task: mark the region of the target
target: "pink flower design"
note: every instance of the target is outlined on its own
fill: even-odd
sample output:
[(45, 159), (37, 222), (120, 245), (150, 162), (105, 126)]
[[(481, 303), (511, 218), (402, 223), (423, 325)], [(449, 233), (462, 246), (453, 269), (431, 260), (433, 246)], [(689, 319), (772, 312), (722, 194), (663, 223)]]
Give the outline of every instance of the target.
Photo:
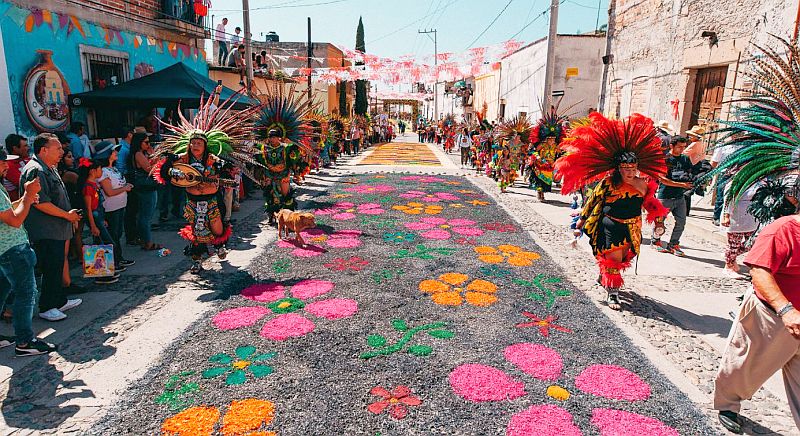
[(299, 312), (303, 311), (315, 317), (333, 320), (350, 317), (358, 311), (358, 303), (351, 299), (335, 298), (325, 299), (309, 302), (307, 300), (322, 296), (334, 289), (334, 283), (321, 280), (304, 280), (292, 286), (287, 295), (284, 285), (276, 283), (257, 284), (244, 289), (241, 294), (243, 298), (258, 302), (269, 303), (267, 307), (259, 306), (238, 307), (221, 311), (213, 317), (212, 323), (221, 330), (232, 330), (251, 326), (271, 313), (278, 315), (264, 324), (260, 332), (261, 337), (281, 341), (291, 338), (302, 337), (315, 330), (315, 323)]
[[(449, 382), (454, 392), (461, 397), (472, 402), (509, 401), (527, 395), (524, 383), (501, 370), (491, 366), (471, 363), (458, 366), (449, 374)], [(650, 397), (650, 386), (635, 374), (624, 368), (612, 365), (592, 365), (583, 370), (576, 379), (575, 386), (586, 393), (616, 400), (640, 401)], [(507, 427), (507, 435), (512, 436), (536, 434), (541, 435), (581, 435), (581, 430), (574, 424), (571, 413), (559, 406), (546, 404), (532, 406), (513, 415)], [(504, 358), (519, 370), (539, 380), (556, 381), (562, 376), (563, 362), (559, 353), (543, 345), (528, 343), (520, 343), (504, 348)], [(597, 408), (593, 410), (591, 422), (600, 429), (602, 435), (637, 435), (678, 436), (677, 432), (656, 419), (618, 410)]]
[(452, 236), (451, 232), (462, 236), (469, 237), (479, 236), (483, 234), (483, 230), (475, 226), (476, 222), (471, 220), (463, 219), (447, 219), (435, 217), (426, 217), (416, 222), (406, 223), (403, 225), (410, 230), (419, 231), (423, 231), (420, 235), (426, 239), (444, 240), (448, 239)]
[(420, 201), (427, 202), (454, 201), (458, 201), (461, 199), (459, 197), (453, 194), (445, 192), (441, 192), (429, 193), (423, 191), (413, 190), (408, 191), (398, 196), (406, 199), (416, 199)]
[(507, 233), (513, 232), (517, 232), (519, 230), (514, 224), (495, 222), (487, 223), (482, 225), (482, 228), (486, 230)]
[(351, 202), (340, 202), (333, 205), (332, 207), (323, 209), (317, 209), (315, 212), (316, 215), (330, 215), (333, 220), (350, 220), (355, 218), (357, 214), (370, 215), (379, 215), (385, 212), (378, 203), (365, 203), (357, 205)]
[(390, 392), (386, 389), (380, 386), (376, 386), (370, 390), (370, 394), (383, 398), (370, 404), (367, 409), (374, 414), (381, 414), (388, 408), (390, 416), (395, 419), (402, 419), (407, 416), (408, 410), (408, 406), (417, 406), (423, 403), (418, 397), (413, 395), (411, 390), (407, 386), (399, 385)]
[(400, 177), (400, 180), (407, 181), (414, 181), (422, 183), (439, 183), (446, 182), (446, 179), (430, 176), (425, 176), (414, 175), (410, 176), (406, 176)]
[(389, 185), (385, 184), (376, 184), (374, 185), (360, 185), (353, 187), (345, 189), (345, 191), (358, 193), (361, 194), (385, 194), (391, 192), (395, 190), (395, 188)]
[(276, 245), (281, 248), (291, 248), (294, 256), (306, 258), (319, 256), (328, 251), (326, 248), (345, 249), (350, 249), (358, 247), (363, 243), (360, 239), (362, 232), (358, 230), (338, 230), (329, 234), (320, 228), (316, 228), (300, 232), (307, 245), (302, 247), (293, 240), (279, 240)]
[(350, 270), (355, 271), (360, 271), (369, 264), (369, 261), (356, 256), (353, 256), (348, 259), (342, 258), (335, 258), (332, 262), (324, 264), (325, 267), (335, 271), (341, 272)]

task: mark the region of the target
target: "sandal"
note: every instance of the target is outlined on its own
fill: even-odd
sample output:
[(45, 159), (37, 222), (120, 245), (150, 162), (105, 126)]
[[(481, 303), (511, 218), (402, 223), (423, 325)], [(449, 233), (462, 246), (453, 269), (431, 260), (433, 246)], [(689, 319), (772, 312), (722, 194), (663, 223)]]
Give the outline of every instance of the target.
[(607, 304), (610, 309), (617, 311), (621, 310), (621, 304), (620, 302), (618, 293), (614, 292), (615, 293), (608, 293), (606, 301)]
[(142, 250), (149, 251), (154, 251), (159, 250), (164, 248), (164, 246), (160, 244), (155, 243), (152, 243), (148, 244), (142, 245)]
[(190, 269), (190, 273), (193, 274), (199, 274), (203, 269), (202, 265), (200, 261), (194, 261)]

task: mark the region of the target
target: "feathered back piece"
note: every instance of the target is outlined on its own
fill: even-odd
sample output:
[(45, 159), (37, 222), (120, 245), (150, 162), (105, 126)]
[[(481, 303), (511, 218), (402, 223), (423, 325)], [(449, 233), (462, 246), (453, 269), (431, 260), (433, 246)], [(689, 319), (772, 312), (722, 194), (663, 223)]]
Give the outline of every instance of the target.
[[(256, 124), (256, 136), (261, 139), (266, 139), (269, 131), (274, 128), (279, 131), (284, 141), (293, 143), (304, 149), (309, 148), (303, 144), (308, 143), (312, 130), (306, 119), (308, 114), (314, 112), (314, 103), (307, 98), (307, 94), (295, 92), (295, 84), (291, 84), (287, 90), (282, 83), (271, 88), (267, 86), (268, 92), (259, 97), (263, 102), (261, 112)], [(309, 152), (312, 150), (303, 150)]]
[(177, 113), (180, 121), (173, 125), (161, 119), (158, 121), (167, 129), (163, 142), (155, 148), (152, 158), (155, 162), (171, 154), (186, 154), (191, 138), (201, 138), (205, 140), (209, 152), (244, 169), (245, 164), (255, 164), (251, 157), (254, 151), (251, 145), (246, 144), (251, 138), (255, 119), (261, 110), (261, 106), (251, 106), (243, 110), (233, 110), (234, 102), (233, 98), (241, 94), (242, 90), (223, 102), (216, 109), (212, 105), (212, 99), (206, 99), (201, 95), (200, 107), (196, 116), (190, 120), (184, 117), (179, 103)]
[(497, 131), (495, 135), (495, 140), (504, 140), (509, 141), (515, 136), (519, 136), (520, 140), (523, 144), (528, 144), (532, 127), (532, 126), (527, 116), (516, 116), (513, 118), (497, 126)]
[(728, 171), (733, 174), (728, 199), (738, 199), (752, 185), (772, 176), (776, 177), (783, 173), (796, 170), (800, 167), (800, 51), (797, 41), (790, 42), (775, 36), (787, 53), (783, 56), (775, 49), (756, 46), (761, 56), (754, 56), (752, 70), (744, 74), (753, 81), (755, 91), (735, 101), (746, 105), (734, 108), (735, 119), (731, 121), (717, 120), (726, 127), (719, 131), (725, 133), (722, 142), (733, 145), (737, 149), (710, 174)]
[(569, 139), (560, 144), (567, 154), (556, 161), (555, 166), (557, 172), (563, 176), (562, 192), (567, 193), (576, 191), (586, 185), (602, 179), (611, 174), (617, 167), (621, 156), (632, 153), (636, 156), (639, 172), (655, 179), (666, 174), (667, 169), (663, 153), (651, 119), (639, 114), (634, 114), (624, 120), (609, 120), (600, 113), (594, 112), (588, 116), (591, 122), (587, 125), (580, 125), (570, 130)]
[(560, 113), (557, 106), (552, 106), (546, 110), (543, 105), (541, 112), (543, 116), (538, 120), (537, 124), (530, 132), (530, 143), (537, 144), (549, 137), (555, 138), (557, 144), (560, 143), (565, 132), (564, 125), (568, 119), (568, 114)]

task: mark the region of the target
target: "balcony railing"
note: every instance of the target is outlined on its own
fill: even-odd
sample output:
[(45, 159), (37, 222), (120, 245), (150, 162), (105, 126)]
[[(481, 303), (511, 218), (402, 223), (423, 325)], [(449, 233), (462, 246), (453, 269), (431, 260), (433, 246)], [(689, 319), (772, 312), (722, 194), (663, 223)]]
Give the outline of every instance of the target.
[(206, 17), (197, 14), (195, 10), (195, 4), (194, 0), (162, 0), (162, 7), (163, 15), (162, 19), (166, 21), (170, 20), (179, 21), (191, 25), (203, 28), (206, 27)]

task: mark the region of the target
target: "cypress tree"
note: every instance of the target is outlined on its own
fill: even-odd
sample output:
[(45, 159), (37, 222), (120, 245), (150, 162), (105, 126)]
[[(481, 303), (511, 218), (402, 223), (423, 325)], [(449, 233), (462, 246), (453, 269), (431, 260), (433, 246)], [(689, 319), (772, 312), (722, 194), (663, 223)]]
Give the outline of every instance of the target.
[[(367, 81), (363, 80), (357, 80), (355, 84), (355, 94), (354, 112), (358, 115), (366, 115), (368, 110), (367, 93)], [(365, 54), (364, 28), (362, 19), (360, 16), (356, 34), (356, 41), (355, 50)], [(364, 65), (364, 62), (357, 62), (356, 66)]]

